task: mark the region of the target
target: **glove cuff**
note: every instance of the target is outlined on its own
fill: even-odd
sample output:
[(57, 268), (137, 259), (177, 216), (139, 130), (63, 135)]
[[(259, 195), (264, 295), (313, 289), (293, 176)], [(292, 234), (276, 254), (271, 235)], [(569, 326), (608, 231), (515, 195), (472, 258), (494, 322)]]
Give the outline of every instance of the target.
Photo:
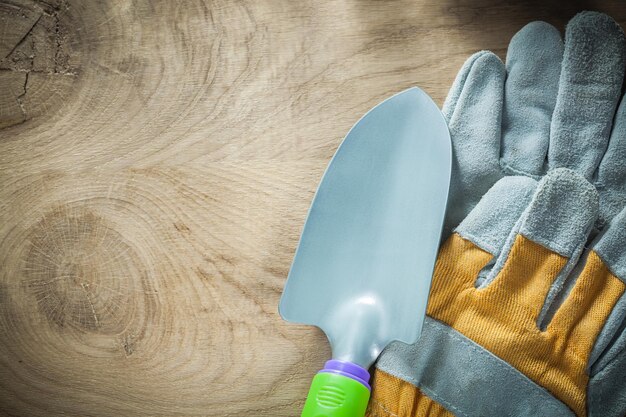
[(385, 350), (379, 360), (373, 383), (372, 397), (375, 401), (370, 407), (369, 417), (388, 416), (381, 411), (388, 410), (400, 417), (421, 417), (430, 415), (416, 413), (410, 409), (414, 403), (411, 396), (428, 396), (457, 417), (470, 416), (498, 417), (502, 416), (539, 415), (546, 417), (573, 417), (574, 413), (569, 407), (507, 363), (452, 328), (427, 316), (419, 342), (413, 345), (394, 343)]

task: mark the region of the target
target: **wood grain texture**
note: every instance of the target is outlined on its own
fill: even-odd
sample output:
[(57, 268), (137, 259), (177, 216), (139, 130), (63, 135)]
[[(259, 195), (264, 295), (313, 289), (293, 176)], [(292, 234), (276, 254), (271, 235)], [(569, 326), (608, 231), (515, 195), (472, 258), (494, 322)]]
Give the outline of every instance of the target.
[(199, 1), (1, 0), (0, 5), (0, 311), (0, 414), (26, 416), (116, 416), (121, 415), (298, 416), (311, 377), (330, 354), (324, 336), (315, 329), (283, 323), (277, 313), (277, 304), (310, 201), (322, 173), (345, 132), (366, 110), (394, 92), (419, 84), (441, 104), (458, 68), (472, 52), (488, 48), (504, 56), (509, 38), (528, 21), (542, 19), (561, 27), (580, 9), (604, 10), (622, 23), (626, 22), (626, 6), (621, 2), (515, 2), (487, 0), (365, 1), (356, 0), (286, 1)]

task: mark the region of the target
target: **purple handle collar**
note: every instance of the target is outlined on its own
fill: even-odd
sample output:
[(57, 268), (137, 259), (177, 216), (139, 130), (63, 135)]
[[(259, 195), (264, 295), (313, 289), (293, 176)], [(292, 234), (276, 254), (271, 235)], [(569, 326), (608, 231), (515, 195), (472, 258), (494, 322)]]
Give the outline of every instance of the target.
[(367, 389), (371, 391), (371, 388), (369, 384), (370, 375), (368, 371), (360, 366), (350, 362), (335, 360), (330, 360), (325, 363), (324, 369), (321, 370), (320, 373), (330, 373), (342, 375), (348, 377), (357, 381), (364, 385)]

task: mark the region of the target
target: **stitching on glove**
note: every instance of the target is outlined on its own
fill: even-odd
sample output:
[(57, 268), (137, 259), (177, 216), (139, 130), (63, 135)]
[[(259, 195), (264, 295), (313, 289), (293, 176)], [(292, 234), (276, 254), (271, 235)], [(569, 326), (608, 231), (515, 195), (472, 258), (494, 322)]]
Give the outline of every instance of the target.
[(479, 248), (484, 250), (490, 254), (495, 257), (499, 251), (497, 248), (493, 247), (486, 242), (480, 239), (475, 235), (469, 232), (457, 232), (455, 229), (455, 233), (457, 233), (466, 239), (471, 241), (473, 243)]
[(421, 389), (425, 394), (433, 400), (439, 403), (447, 409), (453, 411), (459, 417), (459, 415), (465, 417), (470, 417), (457, 407), (451, 404), (440, 396), (432, 391), (427, 387), (422, 386)]
[[(537, 236), (528, 236), (525, 232), (521, 231), (518, 234), (529, 240), (530, 240), (541, 245), (547, 249), (560, 255), (567, 258), (571, 258), (572, 254), (571, 253), (571, 249), (566, 248), (554, 241), (550, 240)], [(584, 241), (583, 244), (584, 247)]]
[(500, 158), (499, 164), (503, 172), (504, 172), (511, 175), (520, 175), (532, 178), (536, 180), (540, 180), (544, 174), (534, 174), (514, 168), (501, 159)]

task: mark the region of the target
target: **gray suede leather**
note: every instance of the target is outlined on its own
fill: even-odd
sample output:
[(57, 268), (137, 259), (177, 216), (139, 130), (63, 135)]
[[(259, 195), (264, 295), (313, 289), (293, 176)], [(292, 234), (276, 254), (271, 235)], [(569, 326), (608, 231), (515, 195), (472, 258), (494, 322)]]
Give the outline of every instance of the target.
[(510, 365), (448, 326), (436, 320), (426, 317), (419, 343), (411, 345), (398, 342), (389, 345), (376, 366), (380, 369), (417, 386), (428, 396), (442, 405), (457, 417), (474, 416), (491, 417), (512, 416), (523, 417), (527, 416), (560, 417), (574, 416), (570, 409), (544, 389), (526, 377)]
[(456, 226), (464, 219), (490, 187), (505, 175), (536, 174), (543, 167), (549, 141), (550, 117), (555, 105), (563, 48), (558, 32), (554, 27), (542, 22), (533, 22), (523, 28), (513, 39), (507, 55), (506, 68), (496, 55), (488, 51), (478, 52), (468, 59), (457, 76), (443, 107), (443, 113), (448, 123), (452, 140), (453, 160), (450, 195), (443, 236), (447, 237)]
[(450, 232), (471, 210), (481, 197), (502, 175), (499, 164), (502, 104), (504, 92), (505, 71), (504, 66), (497, 56), (491, 52), (483, 51), (475, 54), (465, 63), (454, 83), (443, 109), (451, 135), (453, 152), (452, 173), (447, 213), (444, 228), (444, 236), (448, 236)]
[(590, 380), (588, 391), (589, 404), (588, 409), (588, 417), (621, 417), (626, 416), (626, 390), (624, 386), (626, 382), (626, 356), (623, 351), (617, 357)]
[(490, 187), (504, 175), (527, 175), (537, 179), (549, 169), (560, 167), (572, 168), (596, 184), (602, 203), (597, 227), (602, 228), (626, 203), (626, 169), (623, 162), (626, 157), (626, 105), (622, 105), (613, 124), (616, 109), (619, 103), (626, 59), (626, 44), (622, 30), (609, 16), (595, 12), (581, 12), (567, 26), (565, 48), (556, 29), (545, 22), (533, 22), (527, 25), (512, 38), (507, 55), (506, 67), (489, 51), (478, 52), (467, 61), (461, 70), (444, 104), (443, 111), (449, 125), (453, 147), (453, 171), (448, 209), (444, 230), (444, 239), (457, 226)]
[(572, 257), (584, 244), (597, 217), (598, 211), (598, 196), (594, 187), (583, 177), (572, 170), (562, 168), (550, 171), (540, 182), (533, 200), (524, 214), (520, 230), (521, 234), (545, 247), (566, 257)]
[(616, 276), (617, 276), (626, 282), (626, 208), (615, 217), (610, 225), (600, 237), (597, 242), (593, 246), (593, 248)]
[(505, 245), (506, 238), (530, 202), (537, 187), (537, 181), (525, 176), (509, 176), (498, 181), (480, 201), (455, 231), (462, 236), (493, 255), (497, 256)]
[[(458, 227), (455, 232), (493, 255), (494, 260), (482, 270), (476, 280), (475, 287), (483, 287), (494, 278), (508, 255), (508, 251), (513, 243), (512, 229), (519, 220), (522, 214), (530, 202), (537, 188), (537, 182), (531, 178), (522, 176), (509, 176), (501, 179), (490, 189)], [(493, 264), (500, 260), (494, 268)], [(504, 249), (506, 254), (501, 253)]]
[(589, 179), (593, 176), (606, 149), (616, 108), (620, 97), (624, 71), (626, 52), (623, 32), (617, 23), (606, 15), (595, 12), (585, 12), (577, 15), (567, 25), (564, 54), (556, 106), (552, 119), (551, 135), (548, 159), (550, 167), (566, 167), (577, 171)]
[[(552, 114), (556, 101), (563, 49), (563, 44), (559, 31), (545, 22), (532, 22), (514, 36), (509, 44), (506, 63), (507, 75), (503, 117), (502, 166), (507, 173), (514, 175), (524, 174), (537, 177), (546, 173), (546, 155), (548, 151)], [(542, 79), (538, 83), (538, 73)]]
[(600, 229), (604, 228), (606, 224), (626, 206), (626, 100), (622, 99), (614, 123), (613, 129), (606, 153), (598, 169), (596, 181), (596, 186), (600, 194), (600, 217), (598, 227)]
[[(594, 187), (583, 177), (571, 170), (562, 168), (551, 171), (535, 186), (532, 179), (524, 177), (506, 177), (501, 180), (487, 193), (476, 207), (461, 224), (457, 230), (460, 235), (476, 243), (488, 241), (493, 246), (496, 241), (501, 245), (493, 250), (483, 247), (496, 257), (495, 264), (477, 280), (477, 287), (485, 286), (495, 279), (507, 261), (510, 250), (518, 233), (541, 245), (571, 259), (557, 279), (548, 296), (548, 303), (552, 301), (562, 286), (568, 274), (574, 267), (588, 235), (596, 219), (598, 211), (598, 197)], [(480, 222), (474, 218), (482, 218), (495, 222), (492, 226)], [(534, 190), (533, 195), (527, 195)], [(497, 218), (491, 214), (497, 213)]]

